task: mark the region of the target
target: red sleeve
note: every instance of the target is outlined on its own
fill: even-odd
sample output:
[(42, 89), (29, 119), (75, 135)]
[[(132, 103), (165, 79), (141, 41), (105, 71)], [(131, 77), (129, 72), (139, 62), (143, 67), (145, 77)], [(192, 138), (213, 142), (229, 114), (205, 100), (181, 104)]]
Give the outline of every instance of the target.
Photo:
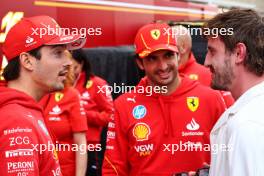
[(18, 118), (16, 113), (11, 114), (11, 111), (9, 114), (5, 114), (5, 112), (1, 111), (1, 118), (5, 119), (5, 122), (2, 121), (0, 127), (0, 145), (0, 176), (16, 176), (22, 173), (27, 176), (39, 176), (39, 153), (35, 150), (33, 150), (33, 146), (37, 146), (40, 143), (38, 139), (37, 133), (31, 123), (22, 119)]
[(108, 87), (107, 83), (104, 81), (99, 81), (101, 82), (96, 82), (94, 85), (94, 92), (92, 93), (96, 94), (92, 97), (94, 97), (94, 102), (96, 103), (97, 107), (97, 109), (91, 108), (90, 109), (88, 104), (88, 107), (86, 109), (86, 113), (88, 120), (89, 124), (96, 126), (107, 126), (108, 122), (110, 121), (110, 117), (113, 113), (113, 103), (112, 99), (111, 94), (108, 90), (107, 92)]
[(108, 126), (107, 139), (107, 143), (104, 160), (103, 163), (102, 171), (102, 175), (113, 176), (117, 176), (115, 175), (122, 176), (127, 176), (129, 172), (127, 155), (128, 151), (128, 143), (126, 135), (123, 126), (125, 122), (123, 121), (121, 123), (121, 118), (124, 120), (124, 117), (121, 117), (118, 111), (118, 107), (116, 111), (115, 110), (114, 118), (109, 122)]
[(80, 97), (78, 92), (73, 89), (71, 92), (72, 96), (71, 102), (72, 106), (70, 111), (69, 112), (70, 122), (73, 132), (78, 132), (87, 131), (88, 127), (87, 128), (87, 123), (86, 114), (81, 104), (81, 102)]

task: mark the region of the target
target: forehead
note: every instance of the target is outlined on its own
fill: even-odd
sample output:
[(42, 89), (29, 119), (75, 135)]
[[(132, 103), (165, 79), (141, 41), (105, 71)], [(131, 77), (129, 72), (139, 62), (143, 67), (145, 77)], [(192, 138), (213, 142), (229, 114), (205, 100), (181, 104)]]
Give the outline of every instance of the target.
[(158, 50), (151, 53), (146, 57), (159, 56), (161, 56), (168, 53), (174, 53), (172, 54), (176, 53), (170, 50), (166, 50), (162, 49), (164, 50)]
[(215, 49), (219, 48), (223, 48), (226, 46), (224, 44), (219, 37), (215, 38), (209, 38), (208, 41), (208, 48), (214, 48)]
[(57, 49), (60, 50), (66, 50), (66, 45), (44, 45), (42, 48), (42, 50), (46, 51), (57, 50)]

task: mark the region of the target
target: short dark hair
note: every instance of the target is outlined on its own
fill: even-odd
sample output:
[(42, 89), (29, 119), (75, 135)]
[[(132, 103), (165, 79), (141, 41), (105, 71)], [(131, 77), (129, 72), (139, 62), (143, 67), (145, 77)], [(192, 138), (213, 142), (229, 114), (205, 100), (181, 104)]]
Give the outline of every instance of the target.
[[(7, 65), (4, 69), (3, 72), (3, 76), (6, 82), (11, 81), (17, 79), (20, 75), (20, 64), (19, 57), (21, 56), (18, 56), (16, 57), (10, 61), (9, 61)], [(37, 59), (40, 60), (41, 56), (41, 54), (40, 50), (42, 47), (43, 46), (39, 47), (28, 52), (31, 55)]]
[(86, 72), (85, 73), (85, 81), (83, 86), (85, 87), (88, 80), (90, 80), (90, 78), (93, 74), (94, 75), (92, 71), (91, 65), (83, 49), (79, 49), (71, 51), (73, 59), (79, 63), (80, 64), (84, 63), (83, 64), (82, 71)]
[[(242, 10), (238, 9), (234, 9), (227, 12), (216, 15), (216, 16), (208, 21), (202, 28), (216, 29), (215, 28), (219, 29), (223, 28), (227, 30), (229, 29), (233, 29), (233, 35), (221, 35), (218, 29), (218, 35), (220, 39), (225, 45), (227, 51), (233, 52), (238, 42), (240, 42), (245, 44), (247, 52), (246, 57), (244, 61), (244, 66), (251, 72), (252, 72), (258, 76), (262, 76), (264, 72), (264, 18), (259, 15), (256, 11), (247, 9)], [(207, 38), (213, 36), (204, 36)]]

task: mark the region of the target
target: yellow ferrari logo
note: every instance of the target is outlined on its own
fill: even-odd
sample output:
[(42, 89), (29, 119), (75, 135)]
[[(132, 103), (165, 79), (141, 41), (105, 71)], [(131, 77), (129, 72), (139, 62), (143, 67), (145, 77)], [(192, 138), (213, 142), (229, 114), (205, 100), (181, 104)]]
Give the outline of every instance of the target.
[(153, 39), (158, 40), (160, 36), (160, 30), (156, 29), (152, 30), (150, 32)]
[(55, 93), (55, 101), (58, 102), (63, 98), (64, 94), (60, 92), (56, 92), (58, 93)]
[(93, 81), (92, 80), (88, 80), (86, 84), (86, 88), (88, 89), (89, 88), (93, 85)]
[(196, 74), (191, 74), (190, 73), (189, 78), (193, 80), (198, 80), (198, 75)]
[(191, 110), (193, 112), (195, 112), (199, 106), (199, 98), (197, 97), (187, 97), (187, 105), (190, 111)]

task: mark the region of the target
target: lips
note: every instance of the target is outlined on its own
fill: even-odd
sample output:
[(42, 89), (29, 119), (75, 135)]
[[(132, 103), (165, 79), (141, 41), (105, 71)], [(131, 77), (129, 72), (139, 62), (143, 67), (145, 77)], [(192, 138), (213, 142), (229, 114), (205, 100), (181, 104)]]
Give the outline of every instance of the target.
[(66, 76), (68, 72), (68, 70), (62, 70), (64, 71), (60, 71), (58, 75), (61, 76)]
[(168, 71), (164, 72), (158, 72), (158, 75), (161, 79), (165, 79), (169, 78), (170, 74), (170, 72)]

